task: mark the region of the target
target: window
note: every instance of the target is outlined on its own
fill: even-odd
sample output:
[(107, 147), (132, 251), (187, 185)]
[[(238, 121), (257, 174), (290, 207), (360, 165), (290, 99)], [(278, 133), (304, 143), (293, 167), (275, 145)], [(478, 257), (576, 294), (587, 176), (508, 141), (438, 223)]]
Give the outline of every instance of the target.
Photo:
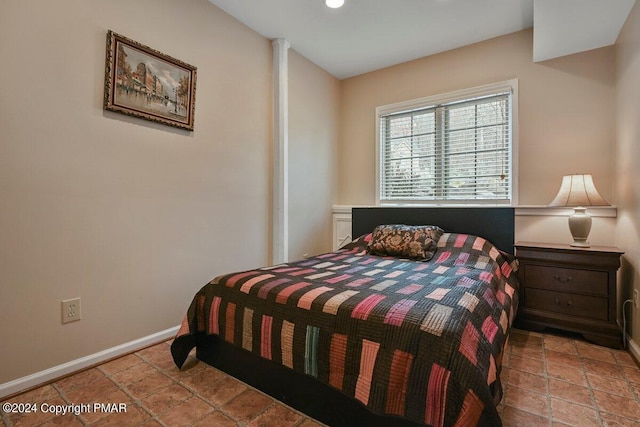
[(378, 142), (378, 202), (382, 204), (425, 203), (461, 203), (515, 204), (514, 143), (515, 126), (513, 118), (514, 101), (517, 97), (517, 80), (503, 83), (377, 108)]

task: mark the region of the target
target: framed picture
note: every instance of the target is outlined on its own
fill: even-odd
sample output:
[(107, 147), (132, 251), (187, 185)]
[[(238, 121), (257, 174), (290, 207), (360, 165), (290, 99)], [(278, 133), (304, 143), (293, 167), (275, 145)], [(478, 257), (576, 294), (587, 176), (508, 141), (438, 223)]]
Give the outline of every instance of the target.
[(195, 105), (196, 67), (185, 63), (109, 30), (107, 36), (104, 102), (105, 109), (188, 130), (193, 130)]

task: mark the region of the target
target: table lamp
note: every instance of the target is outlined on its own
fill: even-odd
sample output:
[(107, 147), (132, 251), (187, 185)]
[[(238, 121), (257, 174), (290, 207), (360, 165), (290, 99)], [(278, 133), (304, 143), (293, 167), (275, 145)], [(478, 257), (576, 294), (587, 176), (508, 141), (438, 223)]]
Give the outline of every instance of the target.
[(580, 247), (589, 247), (590, 245), (587, 239), (591, 229), (592, 219), (586, 212), (587, 206), (610, 206), (599, 194), (593, 182), (592, 174), (575, 174), (573, 175), (567, 175), (563, 177), (561, 186), (555, 199), (548, 205), (554, 207), (574, 207), (574, 213), (568, 218), (569, 226), (573, 239), (571, 246)]

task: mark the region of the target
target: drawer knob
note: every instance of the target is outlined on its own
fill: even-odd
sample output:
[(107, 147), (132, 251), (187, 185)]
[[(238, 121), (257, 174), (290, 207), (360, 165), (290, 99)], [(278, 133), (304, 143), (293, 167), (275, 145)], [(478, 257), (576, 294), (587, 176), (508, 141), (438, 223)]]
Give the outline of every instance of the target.
[(561, 277), (560, 275), (556, 274), (555, 276), (554, 274), (554, 279), (561, 282), (566, 283), (571, 281), (572, 279), (572, 277), (571, 276)]

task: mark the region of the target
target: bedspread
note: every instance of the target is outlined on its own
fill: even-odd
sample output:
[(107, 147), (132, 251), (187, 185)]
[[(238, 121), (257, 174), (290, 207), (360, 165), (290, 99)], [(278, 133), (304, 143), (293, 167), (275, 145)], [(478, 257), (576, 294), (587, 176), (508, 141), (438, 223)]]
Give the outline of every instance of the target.
[(180, 367), (195, 344), (196, 334), (216, 334), (226, 341), (262, 357), (312, 377), (359, 401), (374, 413), (398, 416), (431, 426), (470, 425), (502, 425), (495, 407), (503, 395), (499, 377), (504, 346), (517, 306), (517, 262), (480, 237), (445, 233), (438, 242), (437, 252), (430, 262), (420, 262), (368, 255), (362, 239), (338, 251), (290, 263), (219, 276), (203, 287), (195, 296), (172, 346), (173, 359)]

